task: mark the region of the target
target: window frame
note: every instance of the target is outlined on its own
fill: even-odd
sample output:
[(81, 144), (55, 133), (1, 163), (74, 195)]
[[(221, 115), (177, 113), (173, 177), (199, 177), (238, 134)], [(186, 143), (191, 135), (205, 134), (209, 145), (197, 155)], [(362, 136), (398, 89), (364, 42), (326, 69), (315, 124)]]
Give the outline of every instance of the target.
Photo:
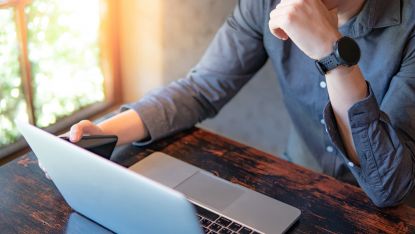
[[(104, 78), (104, 85), (105, 101), (93, 104), (76, 111), (69, 116), (60, 119), (54, 124), (44, 129), (47, 131), (55, 134), (66, 130), (74, 123), (80, 120), (94, 117), (112, 110), (122, 102), (122, 92), (120, 58), (119, 35), (120, 35), (118, 26), (119, 24), (119, 1), (115, 0), (100, 0), (102, 6), (100, 10), (101, 19), (99, 43), (100, 51), (100, 63)], [(0, 9), (11, 8), (15, 11), (15, 16), (16, 30), (19, 47), (19, 59), (22, 85), (23, 87), (29, 121), (32, 124), (36, 124), (34, 102), (34, 93), (32, 87), (33, 78), (31, 72), (30, 63), (28, 55), (27, 24), (24, 9), (27, 5), (36, 0), (0, 0)], [(0, 148), (0, 165), (5, 162), (20, 155), (27, 150), (27, 143), (21, 138), (14, 143)]]

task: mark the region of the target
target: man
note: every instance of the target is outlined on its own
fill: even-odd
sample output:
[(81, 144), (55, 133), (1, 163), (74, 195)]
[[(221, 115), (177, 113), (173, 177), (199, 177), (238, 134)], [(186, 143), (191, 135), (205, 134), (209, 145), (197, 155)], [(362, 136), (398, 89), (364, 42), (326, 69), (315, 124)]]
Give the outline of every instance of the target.
[(136, 141), (142, 145), (190, 127), (206, 118), (213, 117), (265, 63), (268, 58), (272, 61), (280, 83), (288, 111), (299, 133), (325, 173), (350, 183), (358, 183), (376, 205), (382, 207), (397, 205), (410, 197), (415, 185), (415, 118), (415, 64), (415, 2), (411, 0), (395, 1), (382, 0), (240, 0), (234, 12), (221, 28), (200, 62), (185, 79), (174, 82), (161, 90), (151, 93), (138, 102), (124, 107), (123, 112), (97, 126), (85, 120), (71, 127), (71, 141), (78, 141), (83, 133), (98, 134), (117, 134), (121, 144)]

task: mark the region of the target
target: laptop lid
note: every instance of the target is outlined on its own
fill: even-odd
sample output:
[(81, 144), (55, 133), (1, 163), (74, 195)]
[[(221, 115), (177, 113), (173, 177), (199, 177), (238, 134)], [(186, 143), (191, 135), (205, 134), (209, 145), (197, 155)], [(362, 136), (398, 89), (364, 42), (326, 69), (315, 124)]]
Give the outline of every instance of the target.
[(76, 146), (33, 126), (26, 123), (18, 122), (17, 126), (39, 160), (46, 169), (50, 177), (68, 204), (76, 211), (117, 233), (201, 233), (200, 225), (196, 217), (194, 208), (183, 195), (167, 187), (150, 180), (112, 162)]

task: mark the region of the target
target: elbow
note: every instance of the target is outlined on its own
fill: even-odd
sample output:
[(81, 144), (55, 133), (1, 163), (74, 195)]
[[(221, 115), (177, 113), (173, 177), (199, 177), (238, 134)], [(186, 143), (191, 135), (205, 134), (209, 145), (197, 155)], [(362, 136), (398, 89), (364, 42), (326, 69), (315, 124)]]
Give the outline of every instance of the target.
[(388, 190), (384, 189), (380, 190), (383, 192), (373, 193), (367, 193), (367, 194), (374, 205), (380, 208), (385, 208), (397, 206), (403, 203), (406, 199), (407, 198), (413, 194), (414, 190), (414, 185), (413, 180), (408, 186), (404, 186), (399, 189), (394, 189), (388, 192), (385, 192)]
[(376, 207), (380, 208), (384, 208), (393, 207), (401, 204), (402, 202), (402, 200), (386, 199), (382, 199), (369, 197), (370, 199)]

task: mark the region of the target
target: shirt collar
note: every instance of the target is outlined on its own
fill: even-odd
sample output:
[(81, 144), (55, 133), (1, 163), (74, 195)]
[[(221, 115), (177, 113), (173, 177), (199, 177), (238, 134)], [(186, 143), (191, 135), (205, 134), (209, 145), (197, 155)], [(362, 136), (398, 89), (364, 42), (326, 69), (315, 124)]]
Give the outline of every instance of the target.
[(401, 1), (397, 0), (366, 0), (366, 2), (361, 11), (361, 12), (340, 28), (341, 33), (346, 36), (354, 37), (355, 38), (364, 36), (368, 34), (372, 29), (390, 27), (390, 26), (399, 25), (401, 22)]

